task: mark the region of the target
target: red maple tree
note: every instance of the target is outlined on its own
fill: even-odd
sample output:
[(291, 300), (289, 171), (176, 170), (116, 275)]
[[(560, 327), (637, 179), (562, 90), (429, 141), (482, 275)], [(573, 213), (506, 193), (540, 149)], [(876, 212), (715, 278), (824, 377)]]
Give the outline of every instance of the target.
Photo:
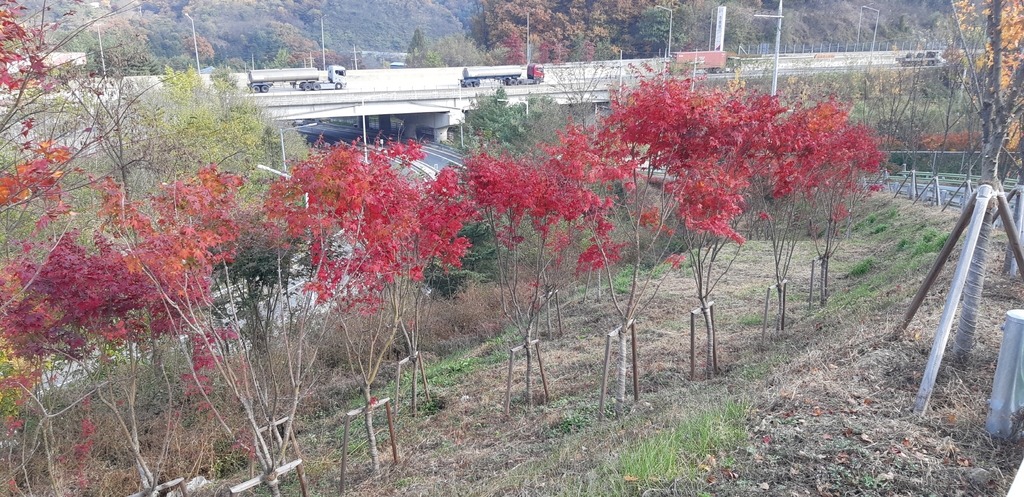
[(395, 144), (386, 149), (369, 152), (365, 159), (359, 149), (342, 145), (323, 150), (293, 169), (292, 177), (273, 184), (267, 205), (271, 217), (283, 221), (287, 234), (309, 245), (312, 276), (305, 287), (322, 302), (329, 303), (339, 310), (339, 326), (353, 370), (360, 375), (366, 406), (366, 425), (372, 463), (375, 471), (379, 470), (371, 408), (373, 396), (371, 388), (385, 355), (389, 353), (400, 330), (405, 332), (411, 354), (416, 348), (415, 320), (407, 327), (422, 290), (423, 270), (431, 262), (457, 267), (470, 243), (457, 234), (472, 214), (453, 170), (443, 170), (432, 180), (419, 179), (412, 174), (411, 162), (423, 157), (418, 145)]

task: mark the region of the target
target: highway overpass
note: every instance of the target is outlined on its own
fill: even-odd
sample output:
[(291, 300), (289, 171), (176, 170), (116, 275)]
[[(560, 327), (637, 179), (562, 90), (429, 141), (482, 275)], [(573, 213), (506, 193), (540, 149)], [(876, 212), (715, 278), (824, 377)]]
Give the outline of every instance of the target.
[[(267, 93), (255, 93), (250, 96), (275, 119), (285, 121), (377, 116), (383, 132), (396, 132), (390, 122), (394, 118), (402, 120), (401, 139), (415, 139), (418, 128), (428, 128), (436, 141), (446, 141), (449, 127), (461, 124), (467, 111), (475, 107), (476, 98), (492, 94), (500, 84), (495, 80), (477, 88), (460, 88), (461, 68), (420, 68), (409, 69), (349, 70), (348, 87), (342, 90), (299, 91), (287, 85), (273, 88)], [(523, 102), (531, 95), (545, 95), (562, 104), (609, 102), (609, 88), (632, 83), (635, 75), (645, 66), (657, 71), (664, 70), (664, 59), (633, 59), (547, 65), (545, 83), (537, 85), (504, 87), (511, 105)], [(893, 68), (902, 52), (894, 51), (877, 51), (828, 54), (794, 54), (780, 57), (779, 72), (785, 74), (809, 72), (862, 70), (866, 67)], [(737, 71), (741, 77), (759, 77), (770, 74), (773, 68), (773, 57), (765, 56), (741, 59)], [(243, 87), (247, 80), (245, 73), (235, 75)], [(735, 74), (710, 75), (710, 78), (733, 78)]]

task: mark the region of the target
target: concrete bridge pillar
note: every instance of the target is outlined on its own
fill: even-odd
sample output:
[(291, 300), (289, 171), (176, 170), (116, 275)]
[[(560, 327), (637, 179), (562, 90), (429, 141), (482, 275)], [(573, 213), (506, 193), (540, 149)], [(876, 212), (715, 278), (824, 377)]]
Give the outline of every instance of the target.
[(447, 111), (443, 112), (407, 114), (399, 116), (403, 121), (402, 140), (417, 140), (417, 129), (429, 128), (433, 135), (433, 141), (438, 142), (444, 141), (448, 139), (448, 127), (453, 124), (453, 117), (457, 117), (461, 118), (461, 111), (459, 116), (452, 116), (452, 112)]

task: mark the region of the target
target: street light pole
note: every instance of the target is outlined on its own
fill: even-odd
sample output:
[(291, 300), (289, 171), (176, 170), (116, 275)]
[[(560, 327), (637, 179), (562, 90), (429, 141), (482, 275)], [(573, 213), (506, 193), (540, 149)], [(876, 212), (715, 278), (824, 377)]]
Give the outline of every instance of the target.
[(755, 14), (754, 17), (773, 18), (777, 19), (777, 25), (773, 73), (771, 94), (772, 96), (776, 95), (777, 89), (777, 81), (779, 62), (779, 53), (781, 38), (782, 9), (783, 0), (779, 0), (778, 15), (759, 15)]
[(322, 14), (320, 15), (321, 33), (322, 60), (322, 67), (325, 72), (327, 68), (326, 63), (326, 51), (325, 47), (324, 26), (324, 17), (326, 17)]
[[(283, 137), (285, 131), (294, 130), (304, 126), (295, 126), (297, 127), (283, 128), (279, 130), (281, 151), (282, 161), (282, 168), (285, 172), (288, 170), (286, 161), (285, 148), (284, 144)], [(305, 126), (314, 126), (317, 124), (313, 123)]]
[[(863, 16), (863, 10), (866, 9), (876, 12), (876, 18), (872, 41), (871, 52), (874, 51), (878, 20), (880, 10), (870, 7), (873, 3), (861, 7), (860, 14), (861, 20)], [(858, 27), (858, 48), (859, 50), (860, 36), (860, 21)]]
[(194, 20), (187, 12), (183, 14), (190, 19), (192, 29), (194, 45), (195, 54), (196, 62), (196, 70), (198, 74), (200, 71), (200, 64), (199, 59), (197, 39), (196, 34)]
[(872, 55), (875, 48), (875, 42), (877, 34), (877, 26), (879, 18), (880, 11), (878, 9), (874, 9), (869, 7), (870, 10), (874, 10), (876, 13), (876, 19), (874, 28), (873, 33), (871, 51)]
[(665, 10), (669, 12), (669, 21), (670, 19), (669, 27), (669, 31), (667, 43), (666, 58), (668, 60), (670, 60), (671, 55), (671, 48), (673, 16), (673, 10), (667, 7), (656, 5), (655, 7), (659, 9)]
[(97, 29), (98, 33), (99, 49), (100, 49), (101, 61), (102, 76), (106, 76), (105, 60), (102, 39), (102, 28), (98, 27)]

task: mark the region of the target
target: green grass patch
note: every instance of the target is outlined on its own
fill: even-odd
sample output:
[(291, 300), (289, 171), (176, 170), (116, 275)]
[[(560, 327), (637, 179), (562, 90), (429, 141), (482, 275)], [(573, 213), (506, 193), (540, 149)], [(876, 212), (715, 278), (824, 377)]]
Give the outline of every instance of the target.
[(746, 326), (763, 325), (763, 314), (758, 313), (756, 314), (748, 314), (743, 316), (739, 318), (739, 324)]
[(576, 433), (590, 426), (594, 422), (595, 414), (595, 409), (591, 406), (586, 406), (571, 412), (563, 414), (561, 421), (554, 426), (554, 432), (561, 435)]
[(897, 243), (896, 250), (901, 252), (908, 251), (913, 255), (919, 255), (938, 252), (948, 240), (949, 233), (942, 233), (932, 228), (928, 228), (922, 232), (918, 240), (903, 238)]
[(874, 227), (869, 231), (873, 235), (879, 234), (887, 230), (889, 226), (886, 224), (882, 224)]
[(764, 379), (774, 366), (786, 362), (789, 356), (783, 355), (777, 355), (759, 363), (753, 364), (747, 364), (742, 366), (739, 373), (744, 380), (751, 381), (758, 381)]
[(439, 362), (425, 367), (429, 384), (445, 387), (453, 386), (459, 384), (460, 377), (475, 371), (481, 360), (475, 357), (456, 357), (452, 358), (447, 358)]
[(646, 438), (623, 451), (618, 460), (618, 472), (625, 477), (636, 478), (638, 482), (667, 482), (680, 477), (695, 479), (700, 472), (699, 466), (708, 455), (718, 456), (733, 450), (746, 439), (744, 424), (747, 409), (743, 405), (729, 400), (722, 407), (710, 409), (680, 423), (671, 429), (660, 432)]
[(870, 257), (861, 261), (857, 263), (850, 269), (849, 274), (851, 276), (862, 276), (868, 273), (876, 266), (877, 262), (874, 258)]

